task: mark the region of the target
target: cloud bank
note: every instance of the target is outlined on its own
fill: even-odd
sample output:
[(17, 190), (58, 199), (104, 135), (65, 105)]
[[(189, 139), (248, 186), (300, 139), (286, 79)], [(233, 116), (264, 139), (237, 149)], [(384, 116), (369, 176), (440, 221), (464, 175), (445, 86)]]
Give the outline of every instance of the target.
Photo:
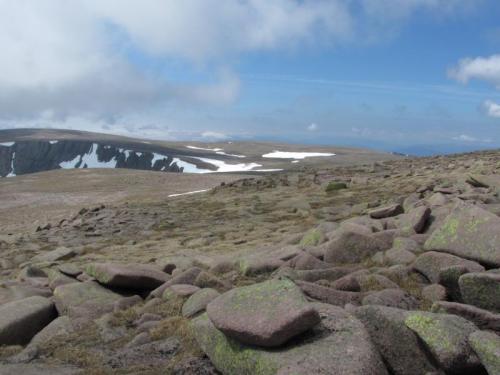
[[(0, 121), (62, 121), (74, 117), (82, 117), (98, 123), (104, 122), (113, 123), (118, 117), (162, 108), (169, 104), (224, 105), (232, 103), (237, 99), (241, 89), (240, 79), (232, 71), (233, 61), (243, 54), (267, 51), (299, 49), (305, 46), (328, 48), (365, 39), (367, 33), (384, 34), (387, 27), (394, 33), (393, 25), (402, 23), (415, 12), (422, 11), (447, 15), (461, 12), (479, 2), (470, 0), (273, 0), (76, 0), (69, 2), (65, 0), (0, 0), (0, 45), (2, 56), (0, 62)], [(463, 61), (457, 74), (463, 82), (478, 77), (479, 65), (487, 65), (486, 72), (482, 77), (493, 80), (496, 85), (500, 84), (498, 63), (500, 57), (494, 56), (491, 61)], [(149, 67), (176, 62), (185, 69), (203, 72), (207, 79), (181, 81), (166, 70)]]

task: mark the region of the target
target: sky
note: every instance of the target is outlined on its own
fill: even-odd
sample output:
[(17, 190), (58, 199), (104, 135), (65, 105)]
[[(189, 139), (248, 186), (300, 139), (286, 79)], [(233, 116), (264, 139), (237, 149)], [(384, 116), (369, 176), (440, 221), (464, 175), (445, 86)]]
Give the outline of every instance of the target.
[(43, 127), (76, 129), (157, 139), (217, 141), (226, 140), (264, 140), (311, 144), (356, 146), (420, 154), (500, 147), (500, 2), (495, 0), (73, 0), (0, 0), (0, 128)]

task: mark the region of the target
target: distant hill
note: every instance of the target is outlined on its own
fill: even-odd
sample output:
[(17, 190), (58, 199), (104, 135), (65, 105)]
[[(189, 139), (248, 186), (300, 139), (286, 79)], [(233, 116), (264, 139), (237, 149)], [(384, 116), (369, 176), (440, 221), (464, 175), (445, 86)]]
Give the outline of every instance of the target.
[(225, 142), (211, 143), (189, 142), (170, 142), (138, 139), (112, 135), (69, 130), (39, 129), (12, 129), (0, 131), (0, 177), (7, 177), (57, 169), (90, 168), (122, 168), (168, 172), (200, 173), (229, 172), (265, 173), (275, 171), (299, 169), (303, 166), (321, 166), (363, 163), (395, 159), (401, 156), (388, 153), (352, 148), (305, 146), (275, 143), (257, 142)]

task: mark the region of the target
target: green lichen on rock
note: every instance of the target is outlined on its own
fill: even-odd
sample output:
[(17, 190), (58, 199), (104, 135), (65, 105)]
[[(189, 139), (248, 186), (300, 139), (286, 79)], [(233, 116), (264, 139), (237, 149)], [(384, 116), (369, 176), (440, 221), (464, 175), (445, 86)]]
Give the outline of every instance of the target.
[(469, 304), (491, 311), (500, 312), (500, 275), (498, 274), (484, 272), (482, 273), (468, 273), (460, 276), (459, 281), (460, 292), (464, 301)]
[(406, 326), (416, 333), (425, 344), (429, 350), (444, 369), (453, 372), (465, 368), (474, 367), (477, 363), (477, 358), (473, 353), (468, 343), (468, 336), (477, 329), (475, 325), (460, 317), (452, 315), (421, 312), (412, 312), (405, 320)]
[(324, 241), (325, 236), (322, 231), (316, 228), (314, 228), (306, 233), (300, 242), (300, 245), (305, 246), (316, 246), (322, 242)]
[(500, 337), (491, 331), (477, 331), (469, 336), (469, 341), (473, 349), (479, 357), (483, 365), (491, 375), (496, 374), (500, 374)]
[(348, 188), (346, 183), (334, 181), (330, 181), (325, 189), (326, 193), (330, 193)]

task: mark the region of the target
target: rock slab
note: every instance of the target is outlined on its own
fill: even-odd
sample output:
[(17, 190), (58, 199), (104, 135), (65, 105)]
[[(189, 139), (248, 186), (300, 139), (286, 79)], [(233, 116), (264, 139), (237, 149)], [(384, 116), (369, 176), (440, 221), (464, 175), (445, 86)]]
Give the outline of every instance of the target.
[(57, 314), (53, 302), (46, 298), (38, 296), (35, 296), (12, 302), (5, 304), (0, 307), (0, 346), (5, 345), (23, 345), (29, 342), (32, 338), (55, 318)]
[(268, 347), (275, 347), (281, 345), (293, 337), (308, 330), (318, 324), (320, 320), (318, 312), (306, 299), (302, 292), (293, 282), (287, 279), (279, 280), (275, 279), (249, 286), (233, 289), (216, 298), (207, 305), (208, 316), (215, 327), (226, 335), (244, 344)]

